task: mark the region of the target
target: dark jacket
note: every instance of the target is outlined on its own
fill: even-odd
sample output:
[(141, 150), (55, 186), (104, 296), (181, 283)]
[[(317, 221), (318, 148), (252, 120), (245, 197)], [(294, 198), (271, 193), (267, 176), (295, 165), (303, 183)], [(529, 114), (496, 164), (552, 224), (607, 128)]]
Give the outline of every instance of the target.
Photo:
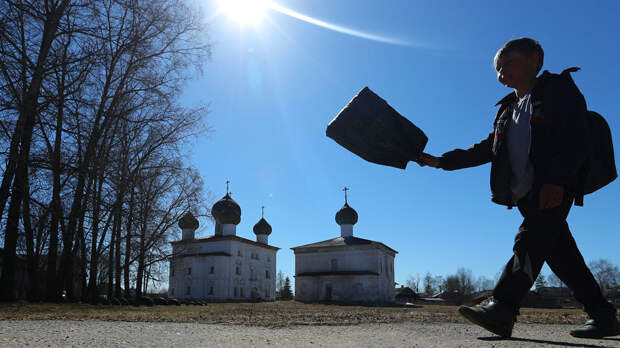
[[(589, 134), (586, 101), (569, 74), (577, 69), (573, 68), (566, 70), (560, 74), (553, 74), (546, 71), (539, 76), (532, 92), (531, 142), (529, 156), (534, 168), (534, 188), (544, 184), (552, 184), (561, 185), (570, 190), (577, 190), (587, 154), (587, 141)], [(499, 108), (494, 121), (493, 130), (485, 139), (466, 150), (458, 149), (443, 154), (440, 161), (440, 167), (446, 170), (452, 170), (476, 166), (491, 162), (491, 175), (490, 182), (493, 202), (509, 206), (515, 205), (510, 187), (512, 171), (504, 137), (512, 114), (512, 106), (517, 97), (514, 92), (509, 94), (498, 102)]]

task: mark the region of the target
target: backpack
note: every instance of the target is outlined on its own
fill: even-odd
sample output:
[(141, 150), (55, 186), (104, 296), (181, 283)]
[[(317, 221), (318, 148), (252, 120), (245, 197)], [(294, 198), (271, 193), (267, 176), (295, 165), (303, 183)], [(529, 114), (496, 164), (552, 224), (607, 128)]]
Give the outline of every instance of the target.
[[(575, 206), (583, 206), (583, 196), (594, 192), (605, 186), (615, 180), (617, 176), (612, 138), (610, 128), (604, 117), (595, 111), (586, 110), (589, 128), (589, 132), (587, 142), (588, 145), (586, 158), (579, 174), (577, 190), (575, 197)], [(577, 67), (573, 67), (564, 70), (559, 76), (567, 76), (574, 85), (570, 74), (581, 69)]]
[(588, 152), (585, 164), (582, 167), (580, 180), (581, 192), (577, 196), (575, 200), (575, 205), (583, 206), (583, 195), (592, 193), (607, 185), (617, 178), (617, 174), (611, 132), (608, 124), (602, 115), (596, 112), (588, 110), (588, 121), (590, 129), (588, 143)]
[[(577, 181), (574, 204), (578, 206), (583, 206), (583, 195), (595, 192), (615, 180), (617, 176), (611, 131), (609, 126), (604, 117), (595, 111), (587, 110), (584, 103), (584, 107), (580, 112), (584, 113), (587, 120), (589, 130), (586, 141), (587, 145), (585, 160), (579, 171)], [(581, 97), (583, 96), (574, 82), (570, 74), (581, 69), (577, 67), (567, 68), (558, 75), (545, 71), (539, 79), (543, 81), (549, 78), (560, 78), (567, 79), (572, 86)]]

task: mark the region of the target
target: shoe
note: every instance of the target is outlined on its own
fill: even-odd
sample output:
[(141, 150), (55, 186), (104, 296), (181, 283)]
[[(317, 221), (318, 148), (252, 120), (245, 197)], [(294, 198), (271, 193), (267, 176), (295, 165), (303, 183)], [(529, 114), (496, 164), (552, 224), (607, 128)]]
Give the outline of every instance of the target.
[(492, 302), (487, 305), (478, 307), (459, 306), (458, 312), (467, 319), (473, 323), (480, 326), (493, 333), (505, 338), (511, 337), (513, 327), (516, 320), (516, 313), (498, 302)]
[(602, 321), (602, 320), (591, 319), (586, 322), (583, 327), (578, 328), (570, 331), (570, 335), (574, 337), (583, 338), (602, 338), (604, 337), (620, 335), (620, 323), (616, 317), (611, 320), (610, 324)]

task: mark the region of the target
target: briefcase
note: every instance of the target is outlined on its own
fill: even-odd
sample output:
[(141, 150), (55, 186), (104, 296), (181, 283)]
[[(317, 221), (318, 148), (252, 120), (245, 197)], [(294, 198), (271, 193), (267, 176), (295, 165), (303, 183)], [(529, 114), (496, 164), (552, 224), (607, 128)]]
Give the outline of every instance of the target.
[(368, 88), (364, 87), (338, 114), (327, 126), (326, 135), (348, 150), (368, 161), (379, 164), (405, 169), (408, 161), (416, 161), (424, 149), (428, 140), (424, 132), (407, 119), (401, 115), (384, 100)]

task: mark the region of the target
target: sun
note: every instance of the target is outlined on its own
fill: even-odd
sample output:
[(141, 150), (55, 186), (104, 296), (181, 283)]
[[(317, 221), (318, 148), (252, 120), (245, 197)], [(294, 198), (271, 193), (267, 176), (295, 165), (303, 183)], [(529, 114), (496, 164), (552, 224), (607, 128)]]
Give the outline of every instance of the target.
[(260, 22), (260, 21), (271, 6), (271, 0), (219, 0), (219, 7), (221, 12), (222, 12), (235, 21), (242, 25), (254, 25)]

